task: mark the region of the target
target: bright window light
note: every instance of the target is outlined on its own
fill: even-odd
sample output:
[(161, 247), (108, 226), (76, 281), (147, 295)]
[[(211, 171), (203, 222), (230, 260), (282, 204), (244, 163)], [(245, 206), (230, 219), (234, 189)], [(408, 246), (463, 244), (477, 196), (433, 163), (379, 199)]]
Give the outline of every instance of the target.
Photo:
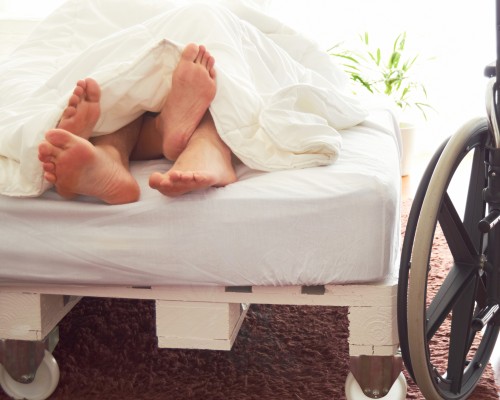
[(297, 30), (305, 33), (317, 41), (321, 48), (326, 50), (337, 43), (347, 41), (349, 45), (356, 43), (357, 35), (367, 31), (372, 39), (383, 49), (391, 46), (395, 37), (403, 31), (407, 32), (407, 48), (416, 54), (420, 54), (421, 59), (434, 58), (425, 64), (421, 74), (429, 95), (429, 102), (440, 112), (426, 125), (431, 139), (440, 142), (443, 137), (454, 133), (459, 126), (470, 118), (480, 115), (485, 115), (484, 99), (487, 81), (483, 74), (484, 67), (496, 59), (494, 1), (466, 2), (458, 2), (454, 0), (310, 0), (299, 1), (272, 0), (268, 11)]
[(42, 0), (44, 1), (36, 0), (0, 0), (0, 15), (16, 18), (31, 18), (40, 19), (46, 16), (66, 0)]

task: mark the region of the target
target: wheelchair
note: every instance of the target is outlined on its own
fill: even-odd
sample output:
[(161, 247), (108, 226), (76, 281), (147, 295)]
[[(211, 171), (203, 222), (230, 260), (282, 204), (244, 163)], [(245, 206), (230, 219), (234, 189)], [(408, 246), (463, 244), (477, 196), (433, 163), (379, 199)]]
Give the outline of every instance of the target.
[[(500, 218), (500, 106), (499, 102), (500, 70), (500, 30), (497, 28), (497, 61), (485, 68), (485, 74), (489, 79), (486, 96), (487, 117), (474, 119), (466, 123), (439, 147), (429, 163), (420, 181), (409, 215), (402, 249), (398, 287), (398, 324), (401, 352), (406, 368), (426, 399), (464, 399), (471, 395), (488, 364), (498, 336), (500, 324)], [(458, 176), (465, 173), (470, 176), (465, 199), (452, 193)], [(444, 278), (440, 287), (436, 288), (431, 281), (436, 273)], [(500, 27), (500, 0), (496, 0), (496, 27)], [(441, 249), (445, 247), (445, 255), (434, 250), (438, 240)]]

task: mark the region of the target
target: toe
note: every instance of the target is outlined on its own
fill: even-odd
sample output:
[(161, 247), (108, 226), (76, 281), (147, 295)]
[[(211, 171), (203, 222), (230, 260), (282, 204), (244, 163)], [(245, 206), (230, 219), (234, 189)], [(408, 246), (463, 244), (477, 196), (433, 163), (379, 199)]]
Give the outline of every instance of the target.
[(73, 92), (73, 94), (79, 98), (84, 94), (85, 90), (83, 86), (79, 84), (78, 83)]
[(68, 101), (68, 107), (73, 107), (73, 108), (77, 106), (81, 99), (80, 97), (81, 95), (74, 92), (70, 97)]
[(184, 49), (181, 56), (184, 60), (191, 62), (195, 62), (197, 58), (199, 51), (199, 46), (193, 43), (189, 43)]
[(206, 50), (205, 46), (201, 45), (199, 46), (199, 50), (195, 60), (196, 63), (199, 63), (203, 65), (205, 56), (206, 54)]
[(56, 182), (56, 176), (52, 173), (48, 172), (44, 172), (44, 178), (49, 182), (53, 184), (57, 183)]
[(40, 161), (44, 163), (47, 162), (52, 162), (54, 157), (58, 155), (57, 154), (60, 150), (56, 148), (48, 142), (44, 141), (39, 145), (38, 150), (38, 157)]
[(213, 68), (209, 70), (209, 74), (212, 79), (215, 79), (216, 77), (216, 70)]
[(50, 155), (50, 150), (49, 152), (50, 146), (50, 145), (47, 141), (43, 141), (39, 144), (38, 149), (38, 156), (40, 160), (40, 161), (44, 161), (40, 158), (44, 158)]
[(55, 164), (52, 162), (43, 162), (42, 167), (44, 171), (44, 172), (48, 173), (55, 174), (55, 169), (56, 171)]
[(196, 184), (201, 185), (205, 185), (209, 181), (208, 176), (202, 173), (199, 173), (193, 172), (192, 179)]
[(76, 86), (81, 88), (83, 90), (87, 89), (86, 88), (86, 80), (82, 79), (81, 79), (77, 81), (77, 85)]
[(65, 130), (61, 129), (53, 129), (46, 132), (45, 138), (48, 143), (52, 145), (51, 151), (53, 155), (59, 149), (63, 149), (67, 147), (70, 142), (76, 138), (73, 134)]
[(203, 54), (201, 64), (206, 68), (208, 69), (211, 57), (210, 53), (207, 51)]
[(211, 56), (210, 56), (207, 61), (206, 66), (209, 71), (213, 69), (215, 64), (215, 58)]
[(186, 174), (180, 171), (172, 171), (172, 170), (168, 172), (169, 181), (170, 181), (174, 183), (184, 181), (185, 179)]
[(86, 100), (90, 101), (91, 102), (98, 102), (100, 99), (100, 87), (98, 83), (92, 78), (88, 78), (85, 80), (86, 84)]
[(162, 174), (158, 172), (155, 172), (150, 176), (149, 181), (149, 186), (154, 189), (158, 189), (160, 186), (163, 179), (163, 175)]
[(76, 109), (77, 102), (71, 102), (71, 99), (67, 107), (64, 109), (62, 117), (65, 118), (71, 118), (75, 115), (77, 110)]

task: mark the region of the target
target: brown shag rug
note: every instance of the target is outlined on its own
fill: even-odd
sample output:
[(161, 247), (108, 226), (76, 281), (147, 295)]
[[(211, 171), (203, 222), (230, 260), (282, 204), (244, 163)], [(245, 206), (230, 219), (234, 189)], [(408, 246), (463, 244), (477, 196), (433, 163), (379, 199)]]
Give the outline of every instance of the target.
[[(344, 384), (348, 371), (348, 308), (252, 305), (231, 351), (174, 350), (157, 348), (155, 329), (154, 303), (149, 301), (84, 298), (60, 324), (60, 342), (54, 353), (61, 370), (60, 383), (51, 400), (143, 400), (194, 400), (267, 399), (300, 400), (345, 399)], [(492, 369), (489, 365), (471, 399), (483, 400), (498, 399), (498, 388), (494, 381)], [(408, 399), (424, 399), (408, 375)], [(403, 227), (410, 207), (407, 203), (404, 207)]]

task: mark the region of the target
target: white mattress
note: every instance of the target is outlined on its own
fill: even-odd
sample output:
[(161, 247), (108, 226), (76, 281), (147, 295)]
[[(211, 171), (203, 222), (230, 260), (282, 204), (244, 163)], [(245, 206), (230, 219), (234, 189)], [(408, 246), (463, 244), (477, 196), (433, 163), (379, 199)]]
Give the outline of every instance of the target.
[(0, 284), (25, 283), (44, 283), (88, 285), (223, 285), (227, 286), (254, 285), (316, 285), (332, 283), (362, 282), (382, 280), (394, 272), (399, 252), (399, 207), (400, 181), (398, 139), (389, 113), (375, 112), (377, 121), (384, 121), (385, 127), (369, 121), (343, 132), (343, 149), (338, 160), (330, 166), (271, 172), (257, 172), (241, 164), (237, 166), (238, 182), (223, 188), (215, 188), (171, 199), (149, 189), (147, 182), (151, 172), (169, 168), (168, 162), (163, 160), (135, 163), (132, 169), (142, 188), (141, 201), (128, 205), (108, 206), (86, 197), (66, 202), (51, 189), (39, 198), (15, 198), (0, 196)]

